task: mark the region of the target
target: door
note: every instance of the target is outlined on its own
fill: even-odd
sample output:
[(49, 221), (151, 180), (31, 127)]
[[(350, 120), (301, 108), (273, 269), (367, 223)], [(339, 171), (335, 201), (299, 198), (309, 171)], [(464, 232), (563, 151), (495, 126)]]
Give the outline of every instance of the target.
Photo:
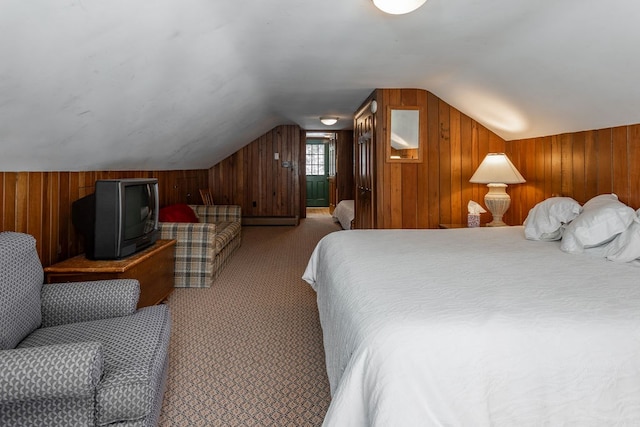
[(374, 170), (375, 161), (374, 152), (374, 129), (375, 131), (374, 115), (370, 110), (370, 108), (366, 108), (356, 119), (355, 132), (355, 175), (356, 183), (355, 206), (355, 228), (360, 229), (370, 229), (375, 228), (375, 213)]
[(329, 207), (328, 165), (328, 147), (323, 140), (316, 140), (308, 139), (306, 146), (306, 166), (307, 198), (306, 207)]

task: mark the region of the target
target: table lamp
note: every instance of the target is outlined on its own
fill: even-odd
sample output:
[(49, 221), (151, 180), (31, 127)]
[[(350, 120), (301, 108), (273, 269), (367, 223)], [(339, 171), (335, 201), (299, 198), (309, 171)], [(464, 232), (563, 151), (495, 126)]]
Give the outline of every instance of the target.
[(504, 153), (488, 153), (470, 179), (470, 183), (478, 183), (487, 184), (489, 190), (484, 199), (486, 207), (493, 214), (493, 220), (486, 226), (506, 226), (502, 219), (503, 215), (508, 210), (511, 201), (510, 197), (506, 192), (507, 185), (527, 182)]

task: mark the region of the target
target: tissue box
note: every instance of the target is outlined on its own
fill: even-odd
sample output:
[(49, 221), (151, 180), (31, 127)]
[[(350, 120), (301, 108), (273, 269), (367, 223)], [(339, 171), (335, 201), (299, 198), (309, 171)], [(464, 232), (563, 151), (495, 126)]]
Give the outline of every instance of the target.
[(468, 214), (468, 222), (467, 226), (470, 228), (480, 227), (480, 214)]

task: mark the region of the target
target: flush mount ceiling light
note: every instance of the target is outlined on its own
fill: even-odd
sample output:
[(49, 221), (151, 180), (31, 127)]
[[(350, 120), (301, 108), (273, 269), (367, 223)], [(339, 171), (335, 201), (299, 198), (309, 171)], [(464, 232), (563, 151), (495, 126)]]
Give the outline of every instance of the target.
[(427, 0), (373, 0), (374, 5), (379, 9), (386, 13), (390, 14), (399, 15), (409, 13), (417, 9), (424, 4)]
[(336, 122), (337, 124), (338, 118), (336, 117), (320, 117), (320, 121), (325, 125), (330, 126), (335, 124)]

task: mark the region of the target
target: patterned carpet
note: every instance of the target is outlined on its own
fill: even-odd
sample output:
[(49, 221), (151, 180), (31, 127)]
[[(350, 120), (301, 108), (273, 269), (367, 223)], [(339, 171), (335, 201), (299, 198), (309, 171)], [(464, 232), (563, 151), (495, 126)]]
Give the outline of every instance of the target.
[(313, 215), (301, 221), (299, 226), (243, 226), (243, 242), (212, 287), (207, 289), (175, 289), (169, 301), (173, 319), (169, 375), (160, 422), (160, 426), (320, 426), (330, 400), (328, 381), (326, 376), (322, 338), (314, 291), (300, 278), (315, 244), (325, 235), (341, 228), (327, 215)]

